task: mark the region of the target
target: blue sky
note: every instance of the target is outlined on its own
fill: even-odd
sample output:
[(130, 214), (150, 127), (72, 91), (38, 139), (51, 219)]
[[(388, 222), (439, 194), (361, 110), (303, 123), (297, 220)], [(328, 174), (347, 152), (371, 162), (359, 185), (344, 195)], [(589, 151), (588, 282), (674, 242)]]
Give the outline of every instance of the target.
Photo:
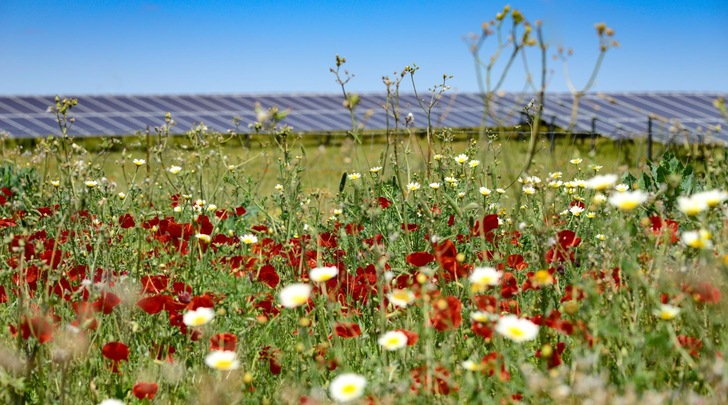
[[(414, 63), (421, 67), (416, 76), (418, 87), (423, 90), (437, 83), (444, 73), (454, 76), (450, 83), (459, 93), (478, 90), (472, 59), (463, 38), (469, 33), (479, 31), (483, 22), (493, 19), (507, 2), (481, 1), (355, 1), (174, 1), (170, 0), (126, 1), (53, 1), (7, 0), (0, 2), (0, 74), (3, 78), (0, 95), (66, 95), (109, 94), (339, 92), (329, 70), (337, 53), (347, 58), (347, 68), (357, 76), (350, 82), (350, 90), (360, 92), (384, 91), (381, 78)], [(728, 92), (728, 8), (723, 0), (689, 1), (615, 0), (532, 0), (509, 2), (531, 21), (542, 20), (551, 55), (561, 46), (575, 50), (568, 66), (574, 83), (581, 87), (588, 77), (598, 53), (594, 24), (603, 21), (613, 28), (621, 47), (608, 52), (593, 91), (657, 91), (686, 90)], [(524, 73), (519, 59), (502, 87), (505, 91), (524, 90)], [(548, 90), (567, 91), (561, 64), (549, 58), (549, 69), (554, 69)], [(484, 56), (491, 55), (495, 43), (491, 37), (486, 44)], [(531, 67), (538, 67), (536, 52), (529, 56)]]

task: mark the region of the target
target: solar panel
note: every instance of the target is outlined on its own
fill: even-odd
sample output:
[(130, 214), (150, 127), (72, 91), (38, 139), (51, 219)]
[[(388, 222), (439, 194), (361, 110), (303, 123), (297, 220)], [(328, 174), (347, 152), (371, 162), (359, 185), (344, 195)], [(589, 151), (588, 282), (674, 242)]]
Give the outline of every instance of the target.
[[(212, 130), (223, 132), (234, 128), (232, 117), (242, 117), (240, 130), (248, 132), (247, 125), (255, 120), (254, 109), (257, 101), (264, 110), (274, 106), (290, 112), (283, 122), (300, 132), (315, 131), (344, 131), (352, 129), (349, 111), (344, 107), (342, 94), (268, 94), (264, 95), (144, 95), (96, 96), (80, 97), (78, 105), (71, 111), (76, 120), (71, 129), (71, 135), (130, 135), (146, 128), (163, 124), (165, 113), (170, 112), (177, 124), (173, 131), (184, 132), (203, 121)], [(686, 138), (728, 142), (727, 130), (715, 131), (714, 126), (726, 123), (712, 103), (722, 94), (712, 93), (590, 93), (581, 97), (574, 131), (591, 132), (592, 119), (596, 117), (596, 128), (600, 135), (616, 139), (646, 135), (648, 117), (653, 116), (653, 136), (657, 139), (681, 142)], [(45, 111), (54, 103), (54, 97), (10, 97), (0, 97), (0, 129), (16, 137), (42, 137), (60, 132), (54, 115)], [(483, 96), (477, 93), (453, 94), (443, 95), (431, 111), (432, 124), (458, 128), (480, 127), (483, 116)], [(504, 93), (491, 96), (487, 125), (515, 125), (524, 121), (523, 109), (535, 96), (527, 93)], [(387, 125), (387, 117), (383, 107), (387, 100), (385, 94), (361, 94), (355, 113), (358, 120), (371, 130), (384, 130)], [(573, 99), (569, 93), (546, 94), (543, 119), (564, 128), (570, 124)], [(414, 94), (401, 94), (398, 107), (401, 122), (408, 112), (415, 116), (415, 126), (424, 127), (427, 121), (420, 100), (426, 109), (431, 101), (431, 93), (422, 93), (419, 100)], [(394, 127), (392, 108), (390, 104), (389, 126)]]

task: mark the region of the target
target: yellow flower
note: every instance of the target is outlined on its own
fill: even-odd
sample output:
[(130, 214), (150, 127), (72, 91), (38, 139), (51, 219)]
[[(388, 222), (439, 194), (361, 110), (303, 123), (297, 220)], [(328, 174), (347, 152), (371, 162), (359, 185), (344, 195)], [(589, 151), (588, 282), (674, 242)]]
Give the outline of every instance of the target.
[(491, 195), (492, 191), (486, 187), (480, 187), (479, 191), (482, 195), (487, 197), (487, 196)]
[(469, 371), (480, 371), (484, 370), (486, 365), (484, 363), (480, 362), (475, 362), (471, 360), (467, 360), (463, 362), (462, 361), (461, 366), (462, 368)]
[(649, 196), (646, 192), (640, 190), (636, 190), (631, 192), (626, 191), (614, 194), (608, 200), (612, 205), (624, 211), (631, 211), (642, 204), (646, 202)]
[(661, 319), (666, 321), (674, 319), (680, 312), (680, 308), (672, 305), (666, 304), (661, 304), (658, 310), (654, 310), (654, 314)]
[(598, 175), (586, 181), (586, 187), (595, 190), (604, 190), (611, 187), (615, 185), (618, 178), (618, 176), (614, 174), (608, 174), (604, 175)]
[(563, 174), (559, 171), (557, 172), (549, 173), (549, 177), (552, 179), (556, 180), (561, 178)]
[(548, 187), (553, 188), (560, 188), (563, 184), (563, 182), (559, 180), (555, 181), (551, 181), (548, 183)]
[(416, 298), (414, 293), (409, 290), (405, 289), (396, 289), (387, 295), (387, 297), (390, 303), (395, 306), (404, 308), (411, 304)]
[(240, 241), (245, 244), (249, 244), (248, 245), (257, 243), (258, 239), (255, 235), (251, 234), (245, 234), (240, 237)]
[(687, 246), (699, 249), (709, 249), (713, 247), (711, 239), (712, 235), (709, 231), (703, 230), (702, 229), (698, 231), (686, 231), (682, 233), (681, 237), (681, 241)]
[(481, 311), (475, 311), (470, 314), (470, 319), (477, 322), (481, 323), (485, 323), (489, 321), (490, 319), (489, 315), (487, 312)]
[(498, 333), (509, 339), (519, 343), (522, 342), (533, 340), (538, 336), (539, 326), (527, 319), (523, 318), (519, 318), (515, 315), (507, 315), (500, 318), (497, 323), (495, 329)]
[(720, 190), (708, 190), (710, 191), (705, 191), (697, 193), (693, 195), (694, 198), (703, 200), (709, 205), (707, 206), (713, 207), (719, 204), (728, 199), (728, 192)]
[(628, 185), (624, 184), (619, 184), (615, 186), (615, 190), (619, 192), (625, 192), (629, 190), (630, 188)]
[(407, 184), (407, 189), (410, 191), (414, 191), (419, 190), (421, 186), (420, 185), (418, 182), (411, 182)]
[(208, 354), (205, 358), (205, 362), (208, 366), (217, 370), (226, 371), (233, 370), (239, 368), (239, 362), (236, 358), (236, 353), (233, 351), (228, 351), (214, 350)]
[(468, 156), (464, 154), (460, 154), (454, 158), (457, 164), (463, 164), (465, 163), (469, 160)]
[(390, 331), (385, 333), (378, 338), (378, 344), (384, 348), (385, 350), (392, 351), (398, 350), (406, 347), (408, 341), (407, 337), (403, 332), (399, 331)]
[(191, 310), (186, 312), (183, 316), (183, 321), (185, 325), (192, 327), (196, 327), (204, 325), (208, 323), (213, 319), (215, 314), (212, 308), (200, 307), (195, 310)]
[(279, 298), (283, 306), (287, 308), (294, 308), (305, 304), (309, 299), (312, 289), (310, 285), (297, 283), (286, 286), (279, 292)]
[(195, 235), (196, 238), (201, 241), (206, 243), (210, 243), (211, 241), (211, 236), (206, 234), (199, 233)]
[(172, 166), (168, 169), (168, 171), (173, 174), (178, 174), (182, 169), (181, 167), (177, 166)]
[(576, 159), (571, 159), (570, 162), (572, 164), (577, 165), (581, 163), (582, 163), (582, 159), (580, 158), (574, 158)]
[(709, 206), (707, 202), (703, 199), (699, 197), (695, 198), (698, 195), (694, 195), (690, 197), (685, 197), (681, 196), (677, 198), (678, 205), (678, 209), (685, 214), (689, 216), (693, 216), (697, 215), (702, 212), (708, 210)]
[(309, 277), (312, 281), (317, 282), (325, 282), (337, 276), (338, 272), (338, 268), (334, 266), (328, 267), (318, 267), (311, 269), (309, 273)]
[(142, 159), (134, 159), (133, 162), (136, 166), (141, 166), (145, 164), (146, 162), (146, 160)]
[(53, 180), (50, 182), (52, 186), (57, 188), (58, 187), (60, 186), (60, 181), (58, 180)]
[(349, 373), (339, 375), (332, 380), (329, 386), (329, 394), (333, 400), (340, 403), (349, 402), (358, 399), (363, 395), (367, 383), (366, 378), (358, 374)]
[(469, 281), (473, 284), (479, 287), (492, 286), (498, 285), (503, 273), (499, 271), (492, 267), (476, 267), (473, 271), (469, 277)]
[(361, 174), (359, 173), (352, 173), (347, 176), (349, 180), (357, 180), (361, 178)]
[(94, 180), (89, 180), (84, 182), (84, 184), (89, 188), (95, 188), (98, 184), (98, 182)]
[(546, 270), (540, 270), (535, 272), (532, 278), (532, 283), (537, 286), (550, 285), (554, 283), (554, 279), (552, 275)]

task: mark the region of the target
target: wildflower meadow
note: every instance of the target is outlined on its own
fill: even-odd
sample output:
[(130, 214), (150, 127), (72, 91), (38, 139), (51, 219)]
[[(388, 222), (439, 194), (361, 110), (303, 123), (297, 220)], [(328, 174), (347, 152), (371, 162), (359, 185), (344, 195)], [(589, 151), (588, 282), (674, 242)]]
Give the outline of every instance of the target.
[[(538, 148), (539, 140), (516, 162), (503, 160), (504, 130), (484, 128), (479, 136), (457, 140), (452, 129), (427, 127), (425, 138), (416, 137), (412, 127), (428, 122), (427, 107), (413, 115), (400, 112), (395, 101), (400, 79), (414, 75), (416, 67), (408, 67), (396, 78), (386, 80), (392, 125), (384, 142), (372, 147), (356, 118), (356, 96), (347, 93), (339, 56), (334, 71), (354, 123), (345, 141), (353, 156), (348, 168), (323, 179), (328, 188), (306, 186), (307, 177), (325, 158), (285, 125), (285, 111), (263, 107), (250, 127), (265, 165), (241, 157), (244, 147), (235, 134), (214, 133), (201, 126), (174, 137), (174, 116), (160, 117), (160, 126), (128, 143), (106, 138), (93, 148), (68, 135), (78, 100), (59, 97), (48, 111), (58, 118), (59, 133), (30, 145), (4, 138), (0, 152), (0, 404), (301, 404), (520, 403), (601, 404), (726, 403), (728, 399), (725, 290), (728, 266), (728, 151), (717, 147), (700, 156), (668, 151), (658, 159), (627, 166), (568, 145), (556, 156)], [(257, 177), (262, 170), (274, 181), (263, 188)], [(432, 92), (434, 98), (448, 89), (445, 78)], [(540, 113), (526, 105), (533, 126)], [(506, 176), (505, 165), (524, 169)]]

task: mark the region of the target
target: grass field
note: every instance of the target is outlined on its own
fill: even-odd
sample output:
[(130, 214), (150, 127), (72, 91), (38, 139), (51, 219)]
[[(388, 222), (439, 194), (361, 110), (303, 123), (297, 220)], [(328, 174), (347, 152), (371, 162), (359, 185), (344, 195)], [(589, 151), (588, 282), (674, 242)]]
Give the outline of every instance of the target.
[[(300, 180), (306, 190), (336, 191), (343, 173), (364, 172), (375, 166), (382, 166), (385, 159), (391, 157), (393, 148), (386, 149), (386, 139), (383, 135), (365, 136), (361, 145), (341, 133), (327, 140), (324, 134), (302, 134), (297, 136), (291, 147), (293, 155), (301, 158), (304, 169)], [(646, 146), (642, 141), (620, 143), (604, 138), (596, 138), (596, 152), (592, 152), (591, 141), (557, 138), (552, 153), (547, 138), (539, 142), (533, 166), (528, 174), (544, 176), (551, 172), (569, 170), (568, 160), (581, 157), (586, 164), (599, 164), (609, 171), (622, 173), (629, 169), (642, 167), (646, 160)], [(241, 137), (232, 138), (216, 145), (208, 158), (223, 167), (223, 162), (250, 177), (264, 194), (271, 194), (280, 174), (277, 168), (278, 151), (271, 137), (255, 136), (248, 143)], [(83, 163), (102, 172), (108, 180), (118, 184), (119, 191), (126, 191), (134, 167), (133, 158), (147, 158), (145, 137), (115, 138), (115, 144), (104, 145), (103, 138), (76, 138), (76, 144), (90, 153)], [(501, 187), (510, 186), (518, 177), (528, 175), (522, 172), (527, 153), (528, 139), (504, 132), (492, 139), (476, 143), (483, 164), (497, 169)], [(7, 145), (2, 157), (4, 161), (16, 163), (21, 167), (33, 167), (47, 169), (47, 176), (54, 177), (58, 173), (56, 160), (41, 161), (47, 154), (31, 152), (38, 146), (26, 141), (21, 148)], [(177, 136), (171, 143), (171, 147), (165, 150), (165, 157), (179, 166), (194, 165), (197, 159), (194, 153), (187, 153), (194, 149), (186, 136)], [(424, 169), (424, 155), (427, 148), (425, 139), (416, 137), (411, 140), (405, 133), (400, 144), (413, 171)], [(467, 139), (469, 131), (453, 130), (453, 140), (447, 147), (459, 153), (473, 146)], [(158, 163), (149, 158), (147, 170), (153, 171)], [(442, 142), (435, 142), (433, 154), (444, 147)], [(220, 175), (218, 170), (211, 177)], [(221, 136), (212, 134), (211, 139)], [(665, 147), (658, 144), (657, 150)]]
[(443, 403), (724, 403), (728, 400), (725, 292), (728, 264), (727, 191), (728, 162), (725, 149), (699, 149), (646, 164), (640, 142), (620, 144), (600, 139), (593, 154), (589, 144), (559, 140), (553, 153), (541, 142), (529, 173), (523, 173), (528, 141), (494, 135), (478, 143), (450, 135), (434, 141), (427, 166), (427, 143), (405, 135), (389, 144), (363, 136), (361, 145), (345, 140), (322, 146), (316, 136), (260, 136), (246, 148), (242, 140), (217, 134), (195, 133), (182, 137), (77, 140), (45, 139), (32, 144), (3, 141), (0, 169), (0, 322), (9, 326), (0, 330), (0, 403), (17, 404), (275, 404), (363, 403), (374, 404)]

